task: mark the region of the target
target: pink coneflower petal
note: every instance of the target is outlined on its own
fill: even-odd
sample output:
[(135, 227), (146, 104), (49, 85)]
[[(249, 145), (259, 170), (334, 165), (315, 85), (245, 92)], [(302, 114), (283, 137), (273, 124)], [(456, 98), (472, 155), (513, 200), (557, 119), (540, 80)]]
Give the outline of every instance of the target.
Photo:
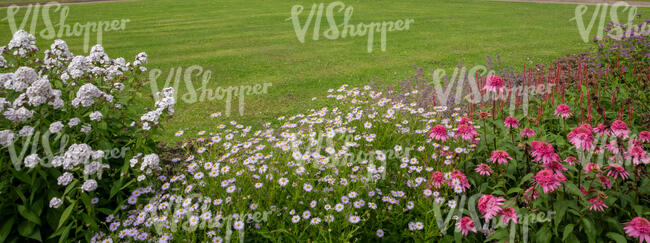
[(505, 121), (504, 122), (504, 126), (511, 129), (514, 128), (518, 128), (520, 124), (519, 123), (517, 119), (513, 117), (506, 117)]
[(492, 152), (490, 160), (493, 163), (497, 163), (499, 164), (506, 163), (509, 161), (507, 160), (512, 160), (512, 159), (506, 151), (500, 150), (496, 150)]
[(629, 177), (629, 173), (626, 171), (624, 167), (618, 164), (614, 163), (615, 164), (611, 164), (605, 168), (609, 169), (607, 176), (613, 177), (615, 180), (619, 177), (624, 180), (625, 180)]
[(623, 223), (625, 231), (627, 235), (634, 238), (638, 238), (641, 243), (646, 242), (650, 242), (650, 221), (644, 218), (640, 217), (635, 217), (629, 222)]
[(478, 164), (476, 169), (474, 170), (477, 172), (481, 175), (484, 176), (489, 176), (493, 172), (491, 168), (487, 164), (481, 163), (482, 164)]
[(445, 127), (441, 125), (437, 125), (433, 127), (429, 134), (429, 137), (436, 140), (443, 141), (443, 142), (447, 140), (448, 139), (448, 135), (447, 131)]
[(478, 203), (478, 208), (480, 213), (484, 216), (487, 221), (500, 213), (502, 209), (501, 206), (502, 206), (505, 199), (501, 197), (497, 197), (492, 195), (484, 195), (479, 198)]
[(548, 193), (553, 191), (559, 188), (561, 184), (561, 182), (566, 180), (566, 179), (561, 173), (557, 173), (550, 169), (546, 169), (539, 171), (534, 177), (536, 180), (536, 184), (542, 187), (544, 193)]
[(461, 219), (456, 225), (458, 230), (460, 230), (463, 235), (467, 235), (469, 231), (476, 233), (477, 231), (474, 225), (474, 223), (472, 219), (470, 217), (466, 216), (462, 218)]
[(629, 133), (630, 131), (624, 121), (617, 120), (612, 123), (610, 128), (615, 136), (625, 138), (629, 137)]
[(435, 187), (437, 189), (441, 187), (444, 182), (444, 178), (443, 173), (439, 171), (436, 171), (431, 174), (430, 179), (431, 186)]
[(556, 107), (555, 114), (557, 117), (566, 118), (567, 118), (573, 115), (568, 105), (565, 104), (561, 104)]
[(513, 223), (518, 224), (518, 222), (517, 213), (515, 209), (511, 207), (504, 207), (499, 214), (501, 217), (502, 215), (502, 221), (505, 225), (506, 224), (510, 221), (515, 222)]
[(595, 139), (592, 133), (592, 127), (587, 124), (583, 124), (575, 129), (567, 135), (569, 142), (579, 149), (583, 150), (587, 150), (591, 151), (594, 147), (593, 143)]
[(522, 137), (523, 138), (532, 137), (536, 136), (536, 135), (535, 131), (529, 128), (524, 128), (520, 133), (520, 134)]
[(551, 162), (559, 161), (560, 159), (559, 155), (554, 152), (554, 149), (552, 145), (546, 142), (538, 141), (532, 141), (531, 144), (531, 155), (534, 157), (534, 161), (546, 163)]
[(485, 90), (495, 92), (502, 92), (505, 88), (505, 83), (501, 77), (494, 75), (492, 75), (487, 77), (486, 82), (483, 88)]
[(644, 131), (640, 132), (639, 136), (640, 140), (646, 143), (650, 142), (650, 132), (648, 131)]
[(598, 197), (594, 197), (594, 198), (589, 199), (589, 201), (591, 204), (590, 208), (588, 208), (592, 211), (599, 211), (603, 212), (608, 206), (604, 203), (604, 201), (599, 199)]
[(460, 125), (457, 130), (457, 135), (464, 139), (465, 140), (469, 141), (473, 141), (476, 136), (478, 136), (478, 133), (474, 127), (475, 126), (469, 125)]

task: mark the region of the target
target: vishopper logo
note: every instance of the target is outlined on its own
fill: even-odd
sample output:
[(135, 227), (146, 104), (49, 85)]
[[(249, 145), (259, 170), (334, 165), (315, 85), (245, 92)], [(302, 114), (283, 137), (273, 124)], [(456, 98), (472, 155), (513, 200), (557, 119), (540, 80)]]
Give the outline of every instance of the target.
[[(577, 6), (575, 10), (575, 17), (570, 19), (570, 21), (576, 21), (579, 33), (582, 39), (585, 43), (589, 42), (589, 37), (592, 33), (597, 20), (598, 21), (597, 26), (596, 39), (602, 39), (605, 31), (605, 25), (611, 22), (615, 23), (612, 27), (610, 37), (616, 40), (620, 40), (625, 37), (642, 36), (646, 36), (650, 34), (650, 27), (645, 21), (641, 26), (637, 26), (632, 23), (637, 14), (637, 6), (630, 6), (627, 2), (619, 1), (611, 5), (604, 3), (595, 5), (588, 23), (586, 25), (583, 16), (589, 11), (590, 7), (587, 5), (582, 4)], [(627, 22), (624, 23), (619, 21), (618, 15), (621, 7), (624, 7), (620, 12), (627, 12)], [(626, 31), (618, 24), (627, 25)]]
[[(79, 37), (83, 35), (84, 41), (83, 50), (86, 54), (94, 44), (90, 45), (91, 33), (95, 32), (96, 44), (102, 44), (103, 36), (104, 32), (124, 30), (130, 19), (117, 19), (109, 21), (103, 21), (67, 24), (66, 20), (70, 12), (69, 7), (56, 2), (50, 2), (43, 5), (39, 4), (30, 4), (25, 7), (21, 7), (16, 5), (12, 5), (7, 8), (7, 16), (1, 21), (7, 21), (12, 34), (22, 29), (35, 36), (39, 34), (41, 39), (51, 40), (55, 38), (72, 37)], [(45, 28), (39, 31), (36, 26), (41, 15)], [(16, 19), (23, 8), (25, 11), (21, 21), (19, 25)], [(58, 24), (51, 19), (51, 15), (56, 15), (58, 12)], [(28, 23), (30, 24), (27, 30)]]
[[(153, 199), (146, 205), (150, 209), (145, 209), (141, 214), (149, 214), (153, 221), (152, 226), (158, 235), (162, 235), (167, 232), (173, 232), (181, 231), (191, 233), (201, 230), (224, 229), (226, 234), (224, 241), (230, 242), (233, 235), (233, 229), (237, 231), (239, 242), (244, 242), (246, 225), (254, 225), (255, 228), (259, 228), (261, 223), (265, 223), (269, 221), (269, 216), (273, 213), (269, 211), (243, 212), (229, 214), (219, 213), (213, 215), (209, 209), (213, 200), (200, 194), (194, 193), (184, 198), (178, 197), (171, 200), (171, 203), (164, 202), (160, 203)], [(157, 208), (152, 205), (158, 205)]]
[[(332, 40), (349, 37), (358, 37), (367, 36), (367, 52), (372, 53), (374, 41), (376, 31), (380, 36), (381, 51), (386, 51), (387, 32), (400, 31), (408, 30), (411, 24), (415, 22), (414, 19), (408, 19), (393, 21), (371, 22), (367, 24), (361, 22), (356, 25), (350, 23), (353, 13), (353, 6), (346, 6), (342, 1), (337, 1), (328, 4), (326, 8), (324, 3), (318, 4), (314, 3), (303, 25), (300, 20), (299, 16), (305, 8), (301, 5), (294, 5), (291, 9), (291, 17), (286, 20), (291, 20), (297, 37), (300, 43), (305, 43), (305, 37), (313, 21), (312, 40), (319, 40), (321, 28), (321, 21), (323, 17), (323, 13), (325, 10), (325, 17), (329, 27), (321, 33), (326, 38)], [(344, 11), (343, 24), (337, 24), (335, 17), (336, 12), (340, 13)]]
[[(482, 65), (477, 65), (472, 67), (468, 70), (466, 66), (456, 66), (451, 76), (448, 76), (445, 69), (439, 68), (433, 71), (431, 84), (434, 88), (436, 101), (440, 104), (445, 105), (450, 103), (450, 98), (453, 87), (456, 87), (453, 105), (460, 106), (465, 102), (473, 104), (490, 103), (497, 101), (509, 102), (509, 112), (510, 116), (514, 116), (517, 100), (521, 99), (521, 107), (524, 115), (528, 114), (529, 99), (535, 96), (550, 94), (552, 88), (555, 84), (551, 83), (534, 85), (518, 85), (505, 88), (501, 91), (487, 91), (482, 94), (481, 91), (485, 88), (480, 86), (476, 77), (494, 77), (495, 72)], [(467, 92), (464, 87), (470, 87)], [(445, 90), (441, 84), (445, 84)]]
[[(364, 151), (360, 149), (356, 152), (350, 152), (346, 150), (336, 150), (336, 143), (341, 144), (347, 147), (353, 147), (357, 145), (352, 134), (338, 133), (339, 139), (334, 132), (330, 130), (323, 133), (318, 133), (314, 132), (309, 134), (309, 140), (304, 147), (304, 152), (300, 148), (303, 143), (296, 140), (289, 141), (292, 152), (292, 157), (296, 160), (296, 164), (301, 167), (310, 164), (315, 168), (319, 168), (323, 167), (330, 168), (336, 168), (341, 166), (345, 166), (349, 167), (356, 164), (366, 165), (367, 170), (367, 174), (366, 178), (370, 181), (374, 181), (384, 179), (386, 174), (386, 166), (387, 160), (398, 160), (405, 157), (409, 157), (410, 151), (414, 150), (414, 146), (403, 148), (398, 145), (398, 149), (384, 150)], [(324, 139), (327, 144), (322, 144)], [(320, 153), (325, 151), (325, 156)]]
[[(56, 156), (63, 156), (66, 152), (70, 139), (69, 135), (59, 132), (54, 134), (49, 131), (47, 131), (41, 135), (40, 131), (35, 131), (32, 135), (22, 137), (22, 146), (17, 146), (16, 144), (19, 140), (17, 139), (2, 148), (6, 148), (8, 152), (13, 165), (16, 170), (21, 170), (26, 160), (34, 160), (38, 158), (37, 163), (29, 166), (34, 168), (37, 164), (44, 167), (53, 167), (52, 163)], [(104, 160), (126, 158), (126, 152), (131, 148), (125, 147), (121, 148), (116, 148), (100, 150), (103, 153), (100, 158)], [(59, 150), (55, 151), (51, 145), (50, 141), (51, 139), (54, 144), (59, 143)], [(81, 163), (85, 166), (91, 166), (92, 161), (89, 159)], [(38, 156), (38, 153), (41, 148), (45, 156), (41, 158), (39, 157), (34, 157), (34, 155)], [(104, 167), (99, 168), (99, 177), (101, 180), (101, 175)], [(19, 154), (17, 148), (20, 148)], [(26, 154), (29, 149), (30, 153)]]
[[(464, 214), (469, 214), (476, 230), (485, 234), (490, 235), (500, 228), (510, 227), (509, 231), (509, 242), (527, 242), (529, 226), (536, 223), (541, 223), (550, 222), (556, 211), (529, 213), (525, 213), (517, 212), (517, 217), (504, 223), (503, 216), (499, 217), (494, 217), (489, 220), (481, 221), (481, 218), (477, 212), (476, 206), (479, 198), (484, 194), (475, 194), (468, 199), (466, 195), (462, 195), (460, 199), (460, 203), (456, 206), (448, 210), (446, 218), (442, 213), (441, 208), (442, 204), (437, 201), (433, 202), (433, 209), (427, 213), (433, 212), (436, 219), (436, 223), (443, 235), (446, 234), (450, 226), (450, 222), (454, 217), (457, 222), (461, 220)], [(520, 239), (516, 241), (517, 235), (517, 229), (519, 225), (521, 233)], [(455, 227), (455, 232), (458, 233), (462, 230), (458, 227)], [(458, 202), (458, 195), (453, 201)], [(467, 201), (468, 209), (464, 209)]]
[[(171, 67), (168, 73), (165, 81), (163, 87), (172, 87), (177, 91), (182, 81), (186, 89), (180, 100), (186, 103), (192, 103), (217, 100), (225, 100), (225, 114), (228, 118), (231, 114), (232, 101), (237, 96), (239, 100), (238, 109), (240, 116), (244, 116), (245, 96), (250, 95), (259, 95), (268, 93), (268, 88), (272, 86), (272, 83), (267, 83), (250, 85), (246, 85), (222, 87), (220, 86), (214, 89), (207, 88), (208, 84), (211, 80), (212, 75), (212, 71), (206, 70), (202, 67), (198, 65), (193, 65), (184, 69), (183, 67)], [(158, 79), (164, 72), (160, 69), (152, 69), (149, 73), (149, 83), (152, 93), (155, 94), (159, 92), (158, 83)], [(196, 89), (192, 81), (201, 79), (201, 86)], [(179, 92), (175, 92), (174, 95), (175, 100), (179, 100), (177, 97)]]

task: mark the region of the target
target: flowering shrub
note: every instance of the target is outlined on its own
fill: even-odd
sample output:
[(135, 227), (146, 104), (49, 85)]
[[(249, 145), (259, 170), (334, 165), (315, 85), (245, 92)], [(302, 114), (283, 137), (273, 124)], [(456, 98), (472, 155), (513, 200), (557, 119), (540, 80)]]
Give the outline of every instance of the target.
[[(140, 116), (137, 111), (142, 108), (132, 104), (140, 85), (138, 74), (146, 70), (147, 54), (139, 53), (133, 62), (128, 62), (123, 58), (111, 59), (99, 45), (93, 47), (88, 56), (76, 56), (71, 53), (63, 40), (56, 40), (41, 56), (32, 35), (22, 30), (16, 32), (8, 45), (0, 48), (0, 143), (1, 147), (0, 168), (0, 216), (4, 219), (0, 228), (0, 241), (13, 241), (22, 237), (40, 241), (55, 238), (63, 240), (91, 238), (92, 234), (88, 229), (99, 230), (101, 221), (96, 220), (101, 216), (111, 214), (123, 197), (123, 191), (135, 186), (135, 176), (140, 181), (157, 170), (159, 162), (149, 135), (163, 113), (173, 113), (174, 98), (172, 89), (167, 89), (160, 93), (154, 110)], [(130, 163), (126, 163), (128, 157), (133, 156)]]

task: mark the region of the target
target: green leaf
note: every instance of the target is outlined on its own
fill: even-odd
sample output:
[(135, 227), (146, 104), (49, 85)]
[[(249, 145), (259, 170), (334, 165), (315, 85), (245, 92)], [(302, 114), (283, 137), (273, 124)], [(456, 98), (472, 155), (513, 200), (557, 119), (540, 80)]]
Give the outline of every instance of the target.
[(531, 173), (527, 174), (521, 179), (521, 180), (518, 186), (520, 186), (524, 184), (526, 182), (530, 180), (533, 176), (533, 174)]
[(547, 243), (551, 241), (551, 238), (552, 234), (550, 230), (550, 228), (548, 224), (545, 224), (540, 230), (536, 232), (536, 242), (538, 242)]
[(23, 216), (26, 219), (38, 225), (41, 225), (41, 221), (39, 217), (28, 209), (28, 208), (23, 205), (18, 205), (17, 207), (18, 211), (22, 217)]
[(570, 234), (572, 233), (574, 226), (574, 224), (570, 224), (566, 225), (564, 229), (563, 236), (562, 240), (565, 241)]
[(607, 237), (613, 240), (617, 243), (627, 243), (627, 241), (625, 237), (617, 233), (613, 232), (610, 232), (606, 234)]
[(509, 195), (513, 193), (521, 193), (522, 189), (521, 188), (515, 187), (516, 188), (512, 188), (507, 191), (507, 195)]
[(40, 242), (42, 242), (40, 231), (36, 226), (36, 224), (30, 222), (26, 222), (18, 225), (18, 227), (17, 227), (19, 235), (36, 240)]
[(61, 227), (65, 222), (68, 218), (72, 212), (72, 211), (76, 205), (76, 202), (74, 202), (66, 208), (62, 214), (60, 219), (59, 221), (59, 225), (57, 228), (57, 229)]
[(112, 186), (110, 192), (109, 200), (110, 199), (117, 194), (120, 190), (121, 185), (122, 187), (123, 180), (121, 177), (120, 179), (115, 181)]
[(554, 203), (554, 208), (556, 212), (553, 218), (554, 223), (555, 221), (555, 226), (554, 230), (557, 234), (557, 229), (563, 218), (569, 206), (569, 201), (563, 200), (562, 201), (558, 201)]
[(66, 195), (78, 184), (79, 180), (76, 180), (76, 179), (72, 181), (66, 188), (64, 192), (64, 193), (61, 198), (62, 198)]
[(496, 231), (489, 237), (485, 240), (488, 241), (493, 241), (495, 240), (499, 242), (505, 242), (509, 240), (509, 230), (508, 232), (509, 227), (503, 227), (505, 228), (500, 228)]
[(31, 178), (24, 173), (20, 171), (16, 171), (13, 175), (14, 177), (27, 184), (32, 185), (32, 183)]
[(109, 209), (105, 208), (97, 208), (96, 210), (104, 214), (109, 215), (113, 213), (114, 212)]
[(15, 219), (14, 217), (11, 217), (3, 223), (2, 227), (0, 227), (0, 242), (5, 242), (5, 241), (9, 235), (13, 226)]
[(70, 225), (66, 226), (60, 237), (58, 242), (60, 243), (64, 243), (64, 242), (68, 241), (68, 236), (71, 229), (73, 225), (74, 224), (68, 224)]
[(578, 187), (574, 184), (570, 182), (567, 182), (563, 184), (567, 189), (567, 191), (574, 195), (578, 196), (579, 198), (583, 198), (584, 196)]
[(588, 218), (586, 218), (586, 217), (582, 219), (584, 230), (584, 231), (588, 238), (588, 241), (591, 243), (595, 242), (594, 236), (595, 237), (597, 233), (592, 221)]

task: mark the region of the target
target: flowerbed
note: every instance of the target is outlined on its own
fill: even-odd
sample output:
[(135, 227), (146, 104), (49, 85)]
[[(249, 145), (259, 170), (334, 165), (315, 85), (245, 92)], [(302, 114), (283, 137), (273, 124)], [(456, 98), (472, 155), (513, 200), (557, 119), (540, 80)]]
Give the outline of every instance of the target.
[[(650, 135), (647, 124), (647, 61), (647, 53), (633, 60), (603, 61), (596, 57), (580, 57), (575, 66), (556, 63), (546, 68), (526, 69), (519, 74), (500, 72), (495, 75), (476, 75), (482, 97), (488, 97), (490, 102), (452, 107), (433, 105), (434, 89), (417, 78), (402, 83), (399, 89), (381, 91), (372, 84), (359, 88), (345, 85), (317, 99), (332, 99), (336, 105), (278, 118), (259, 129), (233, 121), (221, 123), (220, 113), (210, 116), (218, 122), (214, 129), (193, 135), (177, 132), (188, 141), (181, 146), (183, 153), (172, 159), (171, 169), (162, 173), (148, 135), (164, 111), (173, 112), (173, 90), (165, 90), (155, 104), (156, 109), (143, 115), (130, 111), (129, 93), (119, 109), (113, 104), (124, 91), (107, 94), (122, 82), (137, 94), (143, 54), (128, 66), (123, 59), (111, 59), (97, 46), (89, 57), (72, 57), (58, 41), (40, 62), (31, 56), (36, 50), (28, 35), (14, 37), (28, 44), (10, 44), (8, 50), (13, 57), (4, 68), (15, 76), (5, 78), (6, 100), (14, 100), (3, 105), (8, 134), (20, 133), (24, 125), (56, 133), (61, 126), (75, 144), (64, 150), (62, 167), (31, 166), (46, 149), (25, 157), (26, 171), (3, 167), (6, 187), (25, 188), (9, 195), (14, 200), (24, 200), (22, 205), (3, 200), (2, 208), (12, 213), (0, 229), (2, 239), (32, 238), (36, 240), (81, 239), (93, 242), (178, 241), (340, 242), (355, 241), (420, 242), (443, 241), (557, 242), (650, 240), (650, 180), (648, 173)], [(55, 104), (33, 119), (17, 119), (16, 111), (62, 99), (61, 113)], [(503, 92), (529, 92), (511, 88), (519, 85), (548, 84), (550, 92), (528, 99)], [(44, 98), (30, 98), (36, 82), (47, 78), (51, 86), (76, 94), (66, 97), (49, 88)], [(103, 162), (100, 151), (112, 148), (108, 141), (133, 148), (123, 156)], [(52, 124), (78, 116), (99, 129), (79, 129)], [(110, 165), (106, 186), (97, 186), (94, 169), (105, 164)], [(39, 66), (22, 90), (16, 80), (26, 66)], [(83, 159), (83, 169), (67, 158)], [(28, 230), (14, 225), (14, 221), (30, 225)], [(31, 192), (27, 187), (42, 184)], [(637, 39), (620, 40), (636, 43)], [(87, 234), (82, 227), (91, 227)]]

